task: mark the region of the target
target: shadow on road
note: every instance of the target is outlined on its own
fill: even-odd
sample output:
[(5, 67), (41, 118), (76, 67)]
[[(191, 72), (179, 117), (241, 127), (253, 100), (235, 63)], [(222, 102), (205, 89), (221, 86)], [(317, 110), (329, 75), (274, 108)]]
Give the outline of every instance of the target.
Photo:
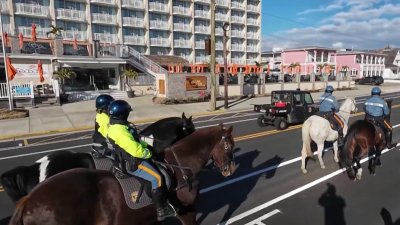
[(398, 219), (394, 222), (393, 222), (391, 214), (386, 208), (382, 208), (380, 212), (380, 214), (384, 222), (384, 225), (400, 225), (400, 218)]
[(4, 218), (0, 220), (0, 225), (8, 225), (11, 218), (11, 216)]
[(275, 175), (277, 167), (276, 166), (281, 163), (284, 159), (277, 155), (260, 164), (256, 166), (252, 166), (254, 161), (259, 155), (261, 151), (256, 150), (245, 153), (236, 158), (236, 162), (238, 165), (238, 171), (247, 171), (244, 173), (242, 172), (241, 174), (247, 174), (270, 167), (273, 167), (265, 173), (260, 173), (256, 175), (246, 179), (244, 183), (243, 182), (230, 185), (229, 188), (224, 189), (221, 194), (221, 191), (206, 194), (210, 196), (202, 196), (202, 198), (207, 199), (212, 199), (212, 201), (208, 200), (207, 202), (207, 207), (200, 207), (202, 208), (199, 212), (200, 216), (197, 221), (200, 225), (209, 214), (222, 208), (227, 205), (229, 206), (220, 222), (228, 220), (232, 215), (244, 201), (246, 201), (248, 195), (256, 185), (260, 178), (270, 179)]
[[(228, 100), (228, 108), (230, 108), (234, 106), (247, 101), (253, 98), (254, 97), (241, 97), (241, 98), (231, 101)], [(222, 106), (217, 106), (216, 109), (219, 109), (224, 108), (224, 104), (220, 105)]]
[(327, 183), (328, 188), (326, 192), (322, 194), (318, 201), (321, 206), (324, 207), (325, 217), (325, 225), (346, 225), (344, 214), (344, 209), (346, 205), (345, 200), (341, 197), (337, 195), (336, 194), (336, 190), (335, 186), (329, 183)]

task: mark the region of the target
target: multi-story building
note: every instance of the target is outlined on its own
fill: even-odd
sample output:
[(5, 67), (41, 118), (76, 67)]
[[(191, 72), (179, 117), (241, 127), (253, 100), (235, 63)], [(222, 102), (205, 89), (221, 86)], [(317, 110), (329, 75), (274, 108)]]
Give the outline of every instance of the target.
[(385, 69), (385, 59), (387, 55), (385, 54), (374, 52), (350, 51), (338, 51), (336, 55), (337, 68), (343, 72), (349, 73), (351, 77), (360, 78), (370, 76), (382, 76)]
[(269, 66), (270, 70), (280, 72), (281, 68), (282, 58), (282, 51), (281, 50), (277, 51), (261, 52), (261, 64)]
[[(63, 28), (62, 36), (66, 40), (93, 43), (93, 40), (98, 40), (104, 44), (122, 44), (131, 46), (141, 54), (162, 55), (175, 55), (186, 59), (192, 64), (208, 62), (208, 57), (205, 53), (205, 47), (204, 40), (210, 36), (211, 28), (210, 0), (121, 0), (0, 0), (4, 31), (15, 36), (21, 34), (28, 39), (31, 35), (31, 23), (36, 24), (36, 31), (38, 38), (46, 38), (51, 25)], [(223, 64), (223, 31), (222, 27), (225, 22), (231, 23), (227, 45), (228, 53), (228, 63), (241, 65), (252, 64), (260, 60), (261, 39), (261, 0), (216, 0), (216, 57), (217, 63)]]

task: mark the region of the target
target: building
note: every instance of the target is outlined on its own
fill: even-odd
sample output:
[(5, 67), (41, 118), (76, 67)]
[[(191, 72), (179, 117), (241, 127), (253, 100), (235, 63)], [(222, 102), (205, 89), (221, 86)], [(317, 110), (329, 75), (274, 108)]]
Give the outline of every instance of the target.
[(279, 72), (281, 71), (282, 57), (282, 51), (281, 50), (277, 51), (261, 52), (261, 64), (263, 65), (267, 65), (270, 69), (272, 71)]
[(383, 78), (386, 79), (400, 79), (400, 49), (398, 48), (393, 48), (395, 49), (390, 48), (386, 48), (384, 49), (379, 51), (379, 52), (387, 55), (385, 62), (385, 69), (383, 74)]
[(349, 75), (354, 78), (359, 78), (371, 76), (382, 76), (385, 69), (385, 59), (387, 55), (378, 52), (360, 51), (342, 51), (336, 53), (336, 59), (337, 67), (341, 73), (345, 75)]

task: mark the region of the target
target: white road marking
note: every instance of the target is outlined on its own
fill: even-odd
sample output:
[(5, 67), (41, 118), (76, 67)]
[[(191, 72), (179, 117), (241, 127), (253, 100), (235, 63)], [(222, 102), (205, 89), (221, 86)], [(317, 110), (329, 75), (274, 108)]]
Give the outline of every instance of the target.
[(40, 163), (39, 172), (40, 172), (39, 179), (39, 183), (45, 180), (47, 176), (47, 167), (50, 161), (49, 161), (47, 156), (44, 157), (36, 161), (36, 163)]
[(262, 222), (264, 220), (278, 213), (281, 213), (281, 211), (277, 209), (274, 210), (268, 213), (261, 217), (257, 218), (257, 219), (245, 224), (246, 225), (266, 225), (266, 224)]
[[(320, 178), (300, 187), (267, 202), (252, 209), (242, 213), (236, 216), (231, 218), (228, 220), (221, 223), (219, 223), (225, 225), (230, 224), (236, 222), (248, 216), (273, 205), (288, 198), (292, 196), (308, 189), (314, 186), (334, 177), (346, 171), (346, 169), (344, 168), (335, 171), (327, 175)], [(368, 161), (368, 156), (360, 161), (361, 164), (367, 161)], [(389, 151), (387, 148), (382, 151), (382, 155)], [(397, 144), (397, 146), (400, 146), (400, 144)]]

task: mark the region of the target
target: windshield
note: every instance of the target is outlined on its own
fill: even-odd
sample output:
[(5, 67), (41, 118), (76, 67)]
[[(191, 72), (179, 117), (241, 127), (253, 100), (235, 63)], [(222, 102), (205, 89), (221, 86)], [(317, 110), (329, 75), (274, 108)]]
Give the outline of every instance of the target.
[(271, 100), (272, 103), (279, 102), (279, 101), (286, 102), (290, 102), (290, 94), (288, 93), (273, 93)]

